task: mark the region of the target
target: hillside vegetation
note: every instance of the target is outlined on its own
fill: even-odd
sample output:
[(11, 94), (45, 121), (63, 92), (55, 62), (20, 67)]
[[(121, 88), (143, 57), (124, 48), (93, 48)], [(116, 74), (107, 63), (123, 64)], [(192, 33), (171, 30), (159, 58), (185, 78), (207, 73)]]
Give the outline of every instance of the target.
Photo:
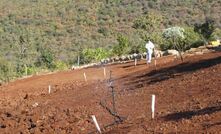
[(172, 48), (173, 43), (166, 39), (162, 36), (163, 30), (170, 27), (178, 26), (184, 28), (185, 40), (179, 42), (185, 46), (184, 52), (188, 48), (204, 44), (207, 41), (216, 39), (221, 37), (221, 0), (155, 0), (95, 0), (91, 1), (87, 0), (0, 0), (0, 47), (1, 51), (0, 66), (0, 81), (6, 81), (18, 77), (31, 74), (44, 70), (49, 70), (64, 69), (77, 62), (77, 56), (80, 56), (81, 64), (102, 59), (106, 57), (111, 56), (144, 51), (144, 44), (147, 39), (151, 39), (154, 43), (158, 44), (159, 49), (167, 49)]

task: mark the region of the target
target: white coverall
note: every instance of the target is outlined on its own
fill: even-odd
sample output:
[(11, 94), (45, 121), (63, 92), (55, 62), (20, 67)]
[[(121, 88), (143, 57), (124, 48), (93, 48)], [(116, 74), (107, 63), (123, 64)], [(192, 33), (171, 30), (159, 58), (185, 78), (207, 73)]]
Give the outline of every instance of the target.
[(147, 54), (146, 59), (147, 57), (147, 63), (151, 63), (152, 53), (153, 53), (154, 45), (151, 41), (148, 41), (145, 46), (147, 50)]

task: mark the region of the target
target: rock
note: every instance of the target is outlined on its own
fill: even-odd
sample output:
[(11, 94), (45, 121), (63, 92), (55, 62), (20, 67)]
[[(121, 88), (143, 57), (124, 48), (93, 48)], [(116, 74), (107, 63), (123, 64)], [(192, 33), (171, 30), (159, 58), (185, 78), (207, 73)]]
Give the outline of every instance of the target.
[(23, 99), (27, 99), (28, 98), (28, 94), (26, 94), (23, 98)]
[(198, 49), (206, 49), (206, 46), (202, 45), (204, 46), (199, 46)]
[(32, 105), (33, 107), (37, 107), (39, 104), (37, 102)]
[(163, 52), (159, 50), (154, 50), (156, 58), (157, 57), (162, 57), (163, 56)]
[(191, 48), (191, 49), (186, 52), (188, 52), (192, 53), (198, 51), (198, 49), (196, 48)]
[(0, 128), (6, 128), (6, 125), (2, 124), (0, 124)]
[(130, 60), (130, 56), (128, 55), (126, 56), (128, 60)]
[(128, 60), (126, 56), (124, 56), (124, 55), (120, 57), (120, 61), (124, 61)]
[(108, 57), (106, 60), (107, 63), (110, 63), (111, 61), (110, 57), (109, 59)]
[(171, 49), (173, 50), (167, 50), (163, 52), (162, 53), (163, 56), (172, 55), (179, 56), (179, 52), (177, 50)]
[(129, 55), (129, 60), (133, 60), (133, 55)]
[(204, 53), (202, 52), (195, 52), (196, 55), (202, 55)]
[(101, 59), (100, 63), (101, 61), (101, 64), (106, 64), (106, 59)]
[(79, 69), (79, 66), (77, 66), (73, 65), (71, 68), (72, 70)]
[(203, 48), (202, 53), (209, 53), (211, 51), (208, 49), (204, 49)]
[(119, 61), (120, 58), (118, 56), (114, 58), (116, 59), (113, 61), (117, 62), (115, 61)]
[(167, 51), (162, 51), (162, 56), (164, 56), (168, 55)]
[(135, 58), (137, 58), (138, 54), (134, 53), (133, 56)]
[(111, 58), (110, 58), (113, 63), (115, 60), (115, 58), (113, 57)]
[(105, 58), (107, 59), (102, 59), (101, 62), (101, 64), (107, 64), (111, 62), (111, 58)]
[(171, 49), (173, 50), (167, 50), (167, 52), (170, 56), (171, 55), (179, 56), (179, 52), (177, 50)]

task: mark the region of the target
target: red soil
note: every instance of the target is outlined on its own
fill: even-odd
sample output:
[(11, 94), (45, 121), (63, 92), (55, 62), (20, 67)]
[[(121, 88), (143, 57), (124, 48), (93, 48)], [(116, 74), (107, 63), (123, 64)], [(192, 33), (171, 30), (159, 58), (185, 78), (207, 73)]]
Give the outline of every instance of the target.
[[(139, 61), (137, 66), (135, 67), (133, 62), (122, 64), (109, 65), (105, 66), (107, 72), (112, 71), (113, 85), (115, 92), (116, 111), (124, 120), (120, 124), (108, 125), (115, 121), (112, 115), (100, 105), (100, 102), (106, 102), (106, 106), (111, 109), (112, 107), (111, 90), (108, 85), (107, 78), (104, 78), (103, 71), (103, 67), (95, 67), (79, 70), (75, 70), (40, 76), (35, 76), (9, 83), (0, 87), (0, 133), (43, 133), (47, 134), (52, 133), (62, 134), (71, 133), (80, 133), (84, 134), (89, 133), (95, 133), (96, 129), (91, 119), (91, 115), (95, 115), (103, 133), (128, 133), (132, 134), (149, 133), (206, 133), (206, 132), (217, 133), (221, 132), (221, 52), (207, 54), (188, 57), (185, 57), (183, 64), (179, 59), (175, 59), (171, 56), (157, 59), (157, 69), (154, 65), (154, 62), (147, 66), (144, 61)], [(156, 111), (154, 120), (151, 119), (151, 95), (156, 94)], [(51, 85), (52, 94), (48, 94), (48, 86)], [(87, 76), (87, 82), (84, 81), (84, 71)]]

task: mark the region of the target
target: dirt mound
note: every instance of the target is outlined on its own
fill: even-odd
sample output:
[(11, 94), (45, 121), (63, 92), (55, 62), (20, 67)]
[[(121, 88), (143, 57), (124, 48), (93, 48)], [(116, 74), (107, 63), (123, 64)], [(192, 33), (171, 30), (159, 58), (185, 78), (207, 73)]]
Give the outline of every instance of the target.
[[(0, 129), (1, 133), (61, 133), (95, 133), (96, 129), (92, 120), (91, 115), (95, 115), (103, 133), (199, 133), (209, 132), (213, 133), (221, 131), (221, 63), (221, 52), (207, 54), (188, 57), (185, 57), (183, 64), (179, 59), (176, 59), (172, 56), (164, 57), (157, 59), (157, 67), (154, 66), (154, 62), (147, 66), (144, 61), (138, 61), (136, 68), (133, 62), (122, 64), (111, 65), (105, 66), (107, 74), (105, 78), (103, 66), (87, 68), (87, 69), (67, 71), (43, 76), (34, 76), (30, 78), (20, 80), (4, 85), (0, 86)], [(116, 123), (117, 118), (113, 116), (112, 102), (113, 98), (108, 79), (110, 69), (112, 72), (112, 84), (114, 91), (115, 107), (118, 115), (122, 118), (123, 122)], [(151, 95), (156, 94), (156, 112), (154, 121), (151, 118)], [(105, 101), (106, 110), (100, 103)], [(49, 95), (48, 88), (49, 84), (51, 87), (51, 92)], [(87, 80), (85, 82), (84, 74), (86, 74)]]

